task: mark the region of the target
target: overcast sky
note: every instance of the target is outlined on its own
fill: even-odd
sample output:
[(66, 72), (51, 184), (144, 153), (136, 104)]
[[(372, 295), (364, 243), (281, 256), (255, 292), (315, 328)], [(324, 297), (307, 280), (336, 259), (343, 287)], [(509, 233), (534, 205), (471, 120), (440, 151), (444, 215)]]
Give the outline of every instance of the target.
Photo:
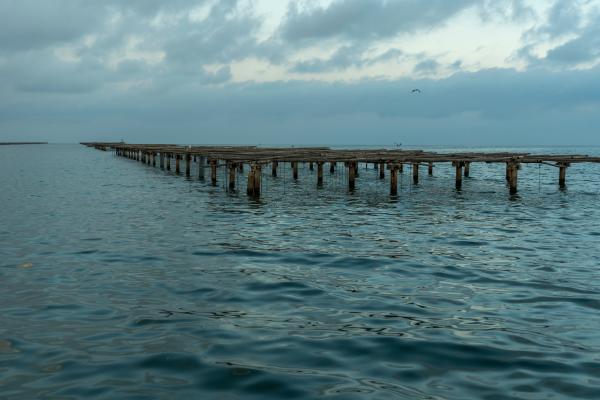
[(45, 139), (54, 142), (123, 139), (129, 142), (276, 144), (450, 144), (465, 145), (600, 144), (600, 0), (317, 0), (311, 1), (255, 0), (0, 0), (0, 141)]

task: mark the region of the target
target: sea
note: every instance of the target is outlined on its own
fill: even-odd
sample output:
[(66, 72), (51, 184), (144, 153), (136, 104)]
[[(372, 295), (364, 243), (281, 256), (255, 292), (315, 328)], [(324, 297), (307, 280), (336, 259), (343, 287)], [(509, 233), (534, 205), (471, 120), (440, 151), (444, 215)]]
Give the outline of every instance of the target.
[[(409, 165), (399, 178), (398, 196), (389, 196), (389, 177), (381, 181), (372, 165), (360, 164), (355, 192), (348, 192), (346, 172), (341, 167), (332, 175), (326, 165), (323, 188), (316, 188), (316, 173), (303, 163), (298, 181), (292, 179), (290, 165), (280, 165), (277, 179), (264, 167), (260, 200), (246, 196), (246, 175), (238, 173), (236, 191), (227, 191), (227, 170), (219, 168), (217, 187), (199, 179), (195, 164), (190, 178), (77, 144), (0, 146), (0, 399), (600, 399), (600, 164), (575, 164), (568, 168), (566, 190), (558, 188), (558, 169), (550, 165), (523, 165), (519, 173), (519, 194), (509, 195), (503, 164), (473, 163), (460, 191), (455, 190), (454, 170), (450, 164), (435, 165), (433, 177), (422, 167), (418, 185), (413, 184)], [(438, 151), (504, 151), (600, 155), (600, 148), (455, 148), (423, 148)]]

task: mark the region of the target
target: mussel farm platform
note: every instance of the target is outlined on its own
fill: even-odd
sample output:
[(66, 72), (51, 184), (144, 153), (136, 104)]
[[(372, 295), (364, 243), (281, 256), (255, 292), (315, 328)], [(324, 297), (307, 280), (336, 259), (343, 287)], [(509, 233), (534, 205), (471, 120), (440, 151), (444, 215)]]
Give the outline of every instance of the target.
[(295, 180), (299, 179), (298, 174), (298, 163), (308, 163), (310, 172), (316, 170), (315, 184), (319, 187), (323, 185), (323, 172), (326, 165), (332, 174), (337, 168), (345, 168), (348, 179), (348, 189), (353, 192), (359, 172), (359, 163), (372, 164), (378, 171), (378, 179), (385, 179), (388, 170), (391, 196), (396, 196), (398, 191), (398, 172), (402, 173), (405, 165), (411, 165), (413, 183), (418, 184), (420, 166), (427, 167), (428, 174), (432, 176), (435, 164), (450, 163), (455, 169), (455, 183), (457, 191), (461, 189), (463, 178), (469, 176), (471, 163), (501, 163), (506, 165), (506, 178), (510, 194), (516, 194), (518, 187), (518, 173), (521, 164), (543, 164), (557, 168), (558, 187), (562, 189), (566, 188), (566, 170), (572, 163), (600, 163), (600, 157), (592, 157), (584, 155), (542, 155), (526, 153), (482, 153), (478, 152), (452, 153), (441, 153), (418, 150), (390, 149), (368, 150), (355, 150), (333, 149), (326, 147), (297, 147), (271, 148), (251, 146), (187, 146), (164, 144), (137, 144), (94, 142), (86, 142), (81, 145), (105, 151), (114, 151), (117, 156), (124, 157), (155, 167), (171, 170), (173, 162), (176, 173), (182, 173), (182, 163), (185, 163), (184, 172), (186, 176), (192, 176), (192, 161), (195, 161), (197, 178), (205, 180), (205, 171), (209, 172), (212, 185), (217, 185), (217, 168), (226, 168), (228, 172), (228, 190), (235, 190), (236, 174), (244, 174), (244, 166), (248, 164), (247, 181), (247, 195), (259, 198), (261, 190), (261, 177), (264, 169), (270, 168), (270, 174), (276, 178), (279, 165), (289, 163)]

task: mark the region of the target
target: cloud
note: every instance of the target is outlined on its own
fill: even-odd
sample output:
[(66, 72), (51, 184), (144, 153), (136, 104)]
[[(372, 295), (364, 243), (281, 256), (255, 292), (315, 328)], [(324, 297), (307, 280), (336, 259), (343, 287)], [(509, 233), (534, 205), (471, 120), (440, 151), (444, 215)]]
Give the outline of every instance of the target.
[(286, 19), (281, 29), (282, 38), (290, 42), (336, 38), (351, 39), (361, 41), (389, 37), (402, 33), (427, 29), (442, 22), (467, 7), (477, 2), (470, 0), (445, 1), (441, 0), (403, 0), (391, 1), (375, 0), (371, 1), (353, 0), (338, 0), (325, 7), (319, 7), (307, 9), (299, 9), (294, 3), (289, 8)]

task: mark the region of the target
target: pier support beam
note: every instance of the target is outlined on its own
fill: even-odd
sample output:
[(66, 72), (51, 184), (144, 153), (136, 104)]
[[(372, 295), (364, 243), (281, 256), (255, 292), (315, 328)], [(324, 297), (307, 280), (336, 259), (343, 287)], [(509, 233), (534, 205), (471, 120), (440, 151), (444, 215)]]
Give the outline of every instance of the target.
[(186, 175), (188, 178), (191, 174), (191, 156), (190, 154), (186, 154), (185, 156), (186, 164)]
[(167, 170), (170, 171), (171, 169), (171, 154), (166, 154), (167, 160)]
[(216, 186), (217, 184), (217, 161), (216, 159), (212, 159), (210, 160), (211, 176), (211, 182), (212, 186)]
[(297, 161), (293, 161), (292, 163), (291, 161), (293, 173), (293, 178), (294, 180), (298, 180), (298, 163)]
[(155, 167), (156, 167), (156, 153), (152, 152), (154, 153), (151, 153), (152, 161), (152, 166)]
[(336, 166), (336, 162), (330, 162), (330, 172), (332, 175), (335, 171)]
[(312, 171), (314, 170), (313, 162), (311, 160), (309, 163), (309, 170)]
[(355, 189), (355, 183), (356, 167), (356, 163), (354, 162), (349, 162), (348, 165), (348, 187), (349, 191), (354, 191)]
[(247, 192), (248, 196), (254, 197), (256, 198), (260, 197), (261, 181), (261, 166), (257, 164), (251, 164), (249, 174), (248, 172), (248, 177)]
[(398, 192), (398, 166), (393, 164), (390, 168), (390, 195), (393, 196), (397, 196)]
[(384, 179), (385, 177), (385, 165), (383, 162), (379, 164), (379, 179)]
[(464, 177), (466, 177), (468, 178), (470, 174), (470, 162), (464, 162)]
[(273, 161), (271, 167), (272, 171), (272, 177), (277, 177), (277, 175), (278, 161)]
[(178, 154), (176, 154), (176, 174), (180, 174), (180, 162), (181, 156)]
[(399, 173), (402, 174), (403, 172), (403, 163), (400, 163), (398, 166)]
[(412, 164), (413, 182), (415, 185), (418, 184), (419, 180), (419, 165), (418, 163), (414, 163)]
[(321, 161), (318, 161), (317, 164), (317, 185), (318, 187), (322, 187), (323, 185), (323, 164), (325, 164)]
[(354, 162), (353, 165), (354, 163), (355, 177), (358, 178), (359, 176), (359, 162)]
[(429, 176), (433, 176), (433, 162), (429, 162), (428, 165), (428, 174)]
[(239, 168), (239, 164), (237, 167), (235, 163), (229, 161), (228, 166), (229, 174), (228, 187), (230, 191), (234, 191), (235, 190), (236, 172), (236, 168)]

